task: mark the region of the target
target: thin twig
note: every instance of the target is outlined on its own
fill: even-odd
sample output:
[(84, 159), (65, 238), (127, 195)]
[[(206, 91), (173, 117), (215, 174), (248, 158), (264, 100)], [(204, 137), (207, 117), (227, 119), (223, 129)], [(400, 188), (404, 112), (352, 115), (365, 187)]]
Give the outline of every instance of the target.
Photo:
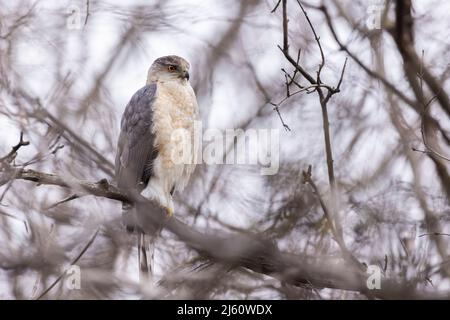
[(66, 203), (73, 200), (80, 198), (81, 196), (77, 194), (72, 194), (64, 198), (63, 199), (56, 202), (46, 208), (46, 210), (48, 210), (52, 209), (61, 204)]
[(290, 127), (285, 123), (279, 110), (279, 107), (278, 106), (274, 106), (274, 109), (277, 113), (282, 124), (286, 131), (291, 131)]
[(316, 42), (319, 48), (321, 57), (321, 61), (317, 74), (317, 83), (321, 83), (320, 77), (321, 73), (321, 72), (325, 64), (325, 57), (320, 40), (312, 23), (306, 11), (299, 0), (297, 0), (297, 1), (312, 31)]
[(17, 152), (22, 146), (26, 146), (30, 144), (30, 142), (28, 141), (23, 140), (23, 132), (21, 132), (20, 135), (20, 141), (14, 146), (13, 146), (11, 151), (5, 156), (1, 158), (0, 157), (0, 162), (5, 162), (5, 161), (9, 163), (14, 160), (14, 159), (17, 155)]
[(88, 19), (90, 15), (90, 0), (86, 0), (86, 14), (84, 24), (85, 27), (87, 25)]
[(347, 57), (346, 57), (341, 73), (338, 83), (335, 89), (335, 92), (339, 92), (340, 91), (340, 87), (343, 80), (343, 78), (345, 71), (348, 59)]
[(271, 11), (271, 13), (274, 13), (277, 9), (279, 6), (281, 2), (281, 0), (278, 0), (277, 4), (275, 6)]
[(450, 234), (437, 232), (433, 232), (435, 233), (427, 233), (419, 235), (418, 237), (431, 236), (450, 236)]

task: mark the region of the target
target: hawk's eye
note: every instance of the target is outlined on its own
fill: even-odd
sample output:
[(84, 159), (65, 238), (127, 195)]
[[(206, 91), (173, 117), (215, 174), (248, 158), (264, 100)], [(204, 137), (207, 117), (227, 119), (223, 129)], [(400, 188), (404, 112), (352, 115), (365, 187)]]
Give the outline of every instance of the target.
[(169, 67), (168, 65), (168, 69), (171, 73), (172, 72), (176, 70), (176, 67), (172, 65), (170, 65)]

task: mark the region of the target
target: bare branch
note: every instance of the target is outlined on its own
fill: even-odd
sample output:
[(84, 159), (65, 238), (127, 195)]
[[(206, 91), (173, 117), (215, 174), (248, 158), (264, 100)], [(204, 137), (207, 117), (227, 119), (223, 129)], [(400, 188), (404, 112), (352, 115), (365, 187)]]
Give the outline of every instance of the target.
[(0, 157), (0, 162), (5, 162), (9, 163), (13, 161), (17, 155), (17, 151), (23, 146), (26, 146), (30, 144), (30, 142), (28, 141), (23, 140), (23, 132), (21, 132), (20, 135), (20, 139), (18, 143), (14, 146), (13, 146), (11, 151), (5, 156), (1, 158)]

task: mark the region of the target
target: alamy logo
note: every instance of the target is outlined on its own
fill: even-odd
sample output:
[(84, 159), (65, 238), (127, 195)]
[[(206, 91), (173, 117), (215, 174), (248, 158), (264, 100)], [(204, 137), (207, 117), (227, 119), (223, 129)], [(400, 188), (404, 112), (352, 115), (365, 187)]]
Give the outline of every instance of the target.
[(379, 266), (375, 265), (370, 265), (367, 267), (367, 271), (366, 271), (369, 276), (367, 279), (366, 284), (368, 289), (372, 290), (377, 289), (381, 289), (381, 269)]
[(65, 275), (65, 283), (66, 287), (70, 290), (79, 290), (81, 287), (81, 271), (79, 266), (75, 265), (72, 265), (66, 270)]
[(278, 129), (249, 129), (245, 130), (239, 129), (228, 129), (224, 130), (214, 129), (207, 129), (203, 131), (201, 121), (195, 121), (193, 131), (193, 136), (187, 129), (178, 129), (174, 130), (171, 136), (171, 142), (174, 146), (171, 150), (171, 160), (176, 164), (197, 164), (204, 163), (213, 165), (214, 164), (260, 165), (260, 175), (273, 175), (277, 173), (279, 169), (280, 138)]

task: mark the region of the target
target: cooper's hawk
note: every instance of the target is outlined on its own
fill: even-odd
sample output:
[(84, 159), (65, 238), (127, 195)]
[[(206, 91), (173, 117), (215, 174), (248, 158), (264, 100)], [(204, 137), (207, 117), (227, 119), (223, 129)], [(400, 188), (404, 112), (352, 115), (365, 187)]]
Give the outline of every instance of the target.
[[(173, 55), (157, 58), (149, 69), (146, 85), (135, 93), (126, 107), (121, 120), (121, 130), (119, 138), (115, 165), (116, 179), (119, 188), (128, 191), (138, 191), (143, 195), (154, 200), (168, 209), (169, 213), (173, 212), (172, 194), (176, 190), (180, 191), (185, 187), (195, 166), (197, 151), (194, 146), (194, 122), (198, 117), (198, 107), (195, 94), (189, 82), (189, 62), (178, 56)], [(124, 203), (123, 211), (124, 221), (128, 228), (134, 228), (135, 221), (131, 208)], [(190, 154), (183, 162), (177, 161), (174, 157), (180, 149), (190, 150)], [(180, 130), (188, 134), (188, 139), (182, 139), (174, 134)], [(192, 144), (186, 148), (182, 144)]]

